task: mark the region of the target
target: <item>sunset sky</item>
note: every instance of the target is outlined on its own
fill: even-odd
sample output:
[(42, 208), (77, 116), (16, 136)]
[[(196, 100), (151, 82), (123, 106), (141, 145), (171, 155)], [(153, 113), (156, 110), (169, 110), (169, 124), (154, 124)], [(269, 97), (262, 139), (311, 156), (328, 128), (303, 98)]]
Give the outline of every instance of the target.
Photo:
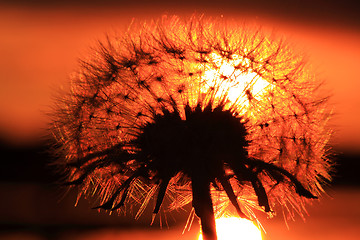
[(320, 79), (325, 81), (331, 95), (335, 115), (332, 121), (335, 131), (332, 142), (336, 147), (353, 150), (360, 149), (360, 93), (360, 76), (358, 72), (360, 60), (360, 21), (357, 15), (360, 7), (349, 1), (293, 1), (282, 1), (183, 1), (179, 4), (162, 1), (105, 1), (101, 3), (96, 1), (80, 1), (75, 4), (65, 1), (54, 2), (40, 1), (17, 1), (10, 3), (0, 2), (0, 137), (6, 141), (19, 142), (33, 141), (46, 128), (47, 114), (51, 109), (52, 98), (61, 85), (66, 85), (68, 76), (77, 65), (77, 59), (87, 54), (89, 48), (108, 33), (121, 32), (135, 19), (145, 20), (158, 19), (162, 14), (185, 16), (189, 16), (195, 12), (216, 17), (222, 16), (231, 20), (259, 25), (266, 31), (280, 37), (284, 37), (297, 50), (305, 52)]
[[(164, 14), (188, 17), (195, 13), (211, 17), (222, 17), (242, 23), (254, 24), (262, 27), (265, 32), (286, 40), (297, 51), (304, 52), (312, 66), (319, 79), (324, 81), (335, 114), (330, 124), (335, 129), (331, 143), (340, 154), (345, 153), (337, 171), (335, 181), (341, 187), (328, 192), (330, 197), (326, 196), (309, 211), (312, 217), (305, 223), (300, 220), (295, 223), (290, 223), (291, 232), (286, 227), (281, 216), (271, 223), (267, 223), (270, 235), (268, 240), (297, 239), (335, 240), (345, 237), (350, 240), (359, 239), (360, 210), (358, 202), (360, 198), (358, 173), (360, 150), (360, 9), (357, 1), (298, 0), (294, 1), (278, 0), (273, 1), (267, 0), (248, 1), (238, 0), (184, 0), (176, 2), (169, 0), (136, 1), (110, 0), (53, 1), (39, 0), (28, 1), (24, 0), (0, 1), (0, 151), (3, 156), (0, 171), (0, 192), (6, 192), (0, 201), (0, 239), (8, 233), (7, 225), (13, 227), (14, 236), (18, 236), (18, 230), (25, 231), (23, 226), (29, 226), (30, 238), (3, 238), (7, 239), (51, 239), (52, 235), (60, 239), (120, 239), (124, 238), (141, 239), (189, 239), (188, 235), (178, 238), (183, 226), (178, 226), (176, 234), (164, 235), (162, 231), (144, 232), (127, 231), (81, 232), (76, 227), (103, 226), (126, 226), (128, 220), (90, 210), (91, 204), (82, 198), (78, 207), (74, 209), (75, 195), (71, 193), (59, 202), (61, 193), (58, 186), (49, 187), (49, 183), (58, 180), (46, 166), (50, 158), (43, 145), (37, 143), (46, 130), (53, 104), (53, 99), (59, 88), (68, 86), (69, 76), (77, 66), (78, 60), (89, 53), (89, 49), (108, 34), (119, 33), (125, 30), (134, 19), (147, 21), (159, 19)], [(61, 232), (64, 226), (69, 228), (69, 236)], [(147, 219), (143, 219), (141, 224), (148, 226)], [(197, 234), (195, 227), (190, 234)], [(58, 236), (50, 231), (59, 231)], [(60, 226), (59, 230), (53, 227)]]

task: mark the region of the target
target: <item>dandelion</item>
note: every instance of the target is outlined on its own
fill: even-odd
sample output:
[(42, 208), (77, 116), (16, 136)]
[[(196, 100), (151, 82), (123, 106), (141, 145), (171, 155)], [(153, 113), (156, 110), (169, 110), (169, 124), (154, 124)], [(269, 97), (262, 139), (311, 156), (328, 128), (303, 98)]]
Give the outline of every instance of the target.
[(97, 208), (113, 211), (135, 211), (138, 218), (152, 200), (154, 204), (154, 216), (163, 208), (164, 199), (170, 200), (166, 210), (177, 209), (191, 202), (195, 213), (200, 219), (204, 240), (216, 240), (215, 217), (233, 209), (241, 217), (255, 219), (254, 208), (272, 214), (278, 205), (287, 211), (290, 217), (296, 212), (302, 215), (305, 211), (305, 203), (316, 198), (323, 190), (321, 184), (330, 179), (331, 162), (327, 158), (327, 144), (330, 134), (327, 124), (330, 113), (326, 99), (320, 95), (320, 85), (301, 56), (295, 54), (281, 41), (274, 40), (248, 28), (231, 26), (207, 19), (196, 17), (184, 22), (175, 17), (169, 18), (164, 17), (161, 21), (138, 26), (132, 25), (127, 32), (119, 37), (109, 37), (97, 47), (89, 58), (82, 61), (78, 71), (72, 75), (71, 91), (59, 97), (53, 117), (52, 131), (59, 144), (59, 150), (64, 157), (57, 160), (57, 164), (66, 174), (66, 185), (79, 187), (79, 196), (97, 196)]

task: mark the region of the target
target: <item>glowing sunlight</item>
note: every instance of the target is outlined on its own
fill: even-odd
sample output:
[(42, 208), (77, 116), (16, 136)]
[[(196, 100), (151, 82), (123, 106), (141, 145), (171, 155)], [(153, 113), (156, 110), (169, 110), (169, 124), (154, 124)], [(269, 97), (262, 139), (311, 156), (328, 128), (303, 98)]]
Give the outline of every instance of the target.
[[(238, 239), (245, 240), (260, 240), (262, 239), (261, 235), (261, 231), (250, 221), (243, 218), (232, 217), (228, 217), (226, 218), (222, 218), (216, 219), (216, 229), (218, 237), (218, 240), (240, 240)], [(203, 240), (201, 232), (198, 239), (199, 240)]]
[(256, 73), (250, 70), (250, 60), (234, 54), (230, 60), (223, 57), (215, 53), (209, 54), (214, 66), (208, 67), (205, 70), (203, 77), (206, 83), (204, 88), (204, 92), (208, 91), (211, 87), (215, 87), (217, 89), (216, 96), (223, 96), (225, 92), (229, 100), (233, 103), (237, 102), (238, 103), (247, 106), (249, 105), (249, 97), (256, 98), (260, 96), (264, 89), (268, 87), (270, 83), (263, 79)]

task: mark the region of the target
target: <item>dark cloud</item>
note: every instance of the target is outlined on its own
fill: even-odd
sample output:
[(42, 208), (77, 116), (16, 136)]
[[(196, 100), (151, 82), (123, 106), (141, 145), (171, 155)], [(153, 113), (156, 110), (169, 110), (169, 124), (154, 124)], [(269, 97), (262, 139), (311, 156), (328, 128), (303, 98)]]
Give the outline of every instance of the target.
[(74, 2), (70, 0), (56, 1), (34, 0), (30, 1), (22, 0), (8, 1), (1, 1), (0, 3), (21, 6), (33, 7), (66, 8), (109, 8), (114, 9), (118, 8), (123, 9), (134, 9), (139, 8), (139, 10), (150, 8), (165, 11), (176, 9), (180, 10), (204, 12), (209, 11), (234, 15), (249, 14), (256, 14), (263, 15), (275, 18), (285, 18), (292, 22), (326, 23), (337, 26), (360, 27), (360, 2), (353, 0), (343, 1), (329, 0), (331, 1), (319, 0), (312, 1), (310, 0), (297, 0), (293, 1), (279, 0), (272, 1), (264, 0), (251, 1), (237, 0), (210, 1), (202, 0), (198, 1), (188, 0), (184, 0), (180, 2), (176, 2), (165, 0), (156, 0), (152, 1), (144, 0), (131, 1), (101, 0), (92, 0), (88, 1), (82, 0)]

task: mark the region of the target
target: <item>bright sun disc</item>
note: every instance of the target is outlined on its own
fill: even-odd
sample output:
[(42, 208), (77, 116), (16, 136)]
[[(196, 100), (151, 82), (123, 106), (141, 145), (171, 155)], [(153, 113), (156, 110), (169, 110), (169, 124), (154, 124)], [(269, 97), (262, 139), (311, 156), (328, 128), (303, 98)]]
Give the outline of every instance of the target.
[(211, 87), (215, 87), (218, 91), (216, 94), (217, 97), (221, 97), (226, 93), (228, 98), (232, 103), (236, 102), (245, 106), (249, 106), (249, 97), (246, 93), (251, 94), (253, 98), (258, 99), (264, 91), (267, 88), (271, 85), (256, 73), (250, 70), (250, 61), (237, 55), (233, 55), (231, 60), (225, 59), (216, 53), (212, 53), (210, 56), (209, 61), (214, 64), (206, 68), (203, 77), (206, 83), (202, 90), (206, 93)]
[[(238, 239), (245, 240), (262, 240), (261, 233), (261, 231), (255, 226), (253, 222), (242, 218), (233, 217), (230, 217), (226, 218), (222, 218), (216, 219), (216, 228), (218, 239), (219, 240), (240, 240)], [(199, 240), (203, 240), (201, 232), (198, 239)]]

